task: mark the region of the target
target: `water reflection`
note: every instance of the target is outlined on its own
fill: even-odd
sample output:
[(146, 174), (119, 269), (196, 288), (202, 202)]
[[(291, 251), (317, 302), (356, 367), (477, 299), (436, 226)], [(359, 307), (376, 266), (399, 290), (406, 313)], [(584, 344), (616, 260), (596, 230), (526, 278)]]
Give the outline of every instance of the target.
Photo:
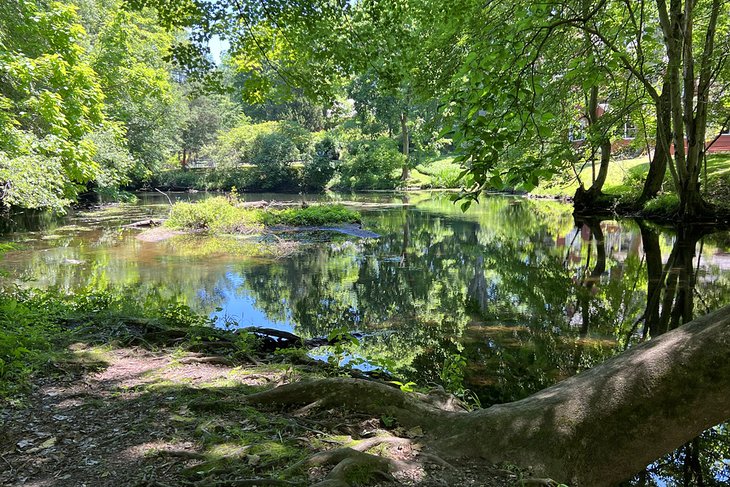
[[(294, 255), (278, 258), (259, 253), (251, 242), (222, 238), (183, 237), (155, 243), (136, 240), (136, 230), (119, 228), (121, 223), (165, 214), (168, 206), (155, 197), (134, 208), (122, 207), (115, 212), (79, 213), (60, 220), (33, 222), (31, 229), (8, 236), (26, 248), (5, 255), (1, 268), (24, 286), (56, 286), (67, 289), (131, 286), (179, 300), (222, 321), (290, 330), (307, 337), (324, 335), (341, 328), (368, 333), (356, 353), (420, 383), (446, 384), (451, 390), (474, 391), (483, 406), (519, 399), (596, 364), (638, 342), (655, 336), (730, 302), (730, 234), (697, 229), (664, 229), (639, 221), (573, 220), (570, 207), (559, 203), (500, 197), (487, 198), (463, 214), (446, 196), (425, 193), (400, 197), (378, 194), (358, 199), (366, 227), (383, 237), (364, 241), (336, 235), (305, 241)], [(681, 485), (702, 480), (706, 486), (728, 477), (728, 466), (714, 461), (729, 458), (726, 427), (713, 429), (654, 465), (634, 481), (634, 485)], [(272, 199), (269, 195), (246, 195), (250, 199)]]

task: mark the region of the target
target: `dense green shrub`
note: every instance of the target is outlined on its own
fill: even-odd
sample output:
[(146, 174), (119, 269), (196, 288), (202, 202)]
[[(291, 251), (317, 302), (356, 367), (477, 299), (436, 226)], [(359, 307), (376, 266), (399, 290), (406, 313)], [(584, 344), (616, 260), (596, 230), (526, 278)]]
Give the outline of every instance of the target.
[(333, 177), (338, 166), (340, 155), (340, 145), (332, 136), (327, 136), (315, 145), (314, 154), (308, 163), (304, 164), (302, 172), (302, 183), (305, 189), (312, 191), (322, 191)]
[(398, 176), (397, 171), (405, 164), (405, 156), (399, 151), (397, 142), (386, 137), (382, 137), (371, 141), (359, 141), (351, 143), (348, 148), (349, 156), (343, 163), (340, 170), (340, 186), (345, 189), (359, 190), (364, 189), (394, 189), (398, 183)]
[(53, 320), (56, 306), (52, 302), (41, 300), (25, 302), (27, 295), (18, 291), (11, 293), (0, 293), (0, 398), (15, 393), (18, 387), (24, 386), (35, 371), (51, 358), (54, 340), (58, 340), (63, 336), (63, 332)]
[(251, 169), (253, 174), (252, 185), (259, 190), (294, 190), (298, 188), (297, 174), (292, 165), (312, 156), (300, 151), (296, 143), (288, 134), (279, 131), (271, 133), (259, 135), (252, 144), (250, 163), (256, 167)]
[(167, 227), (194, 230), (209, 230), (215, 233), (246, 233), (260, 229), (260, 225), (314, 226), (343, 223), (355, 223), (360, 221), (360, 214), (341, 205), (313, 205), (305, 208), (271, 209), (252, 209), (239, 206), (234, 198), (216, 197), (193, 203), (180, 202), (173, 205), (170, 216), (166, 223)]
[(310, 165), (314, 151), (313, 136), (307, 129), (294, 122), (270, 122), (251, 124), (245, 119), (239, 125), (219, 135), (217, 141), (204, 149), (203, 156), (210, 159), (215, 165), (216, 169), (207, 173), (205, 181), (189, 180), (182, 182), (195, 182), (195, 189), (218, 190), (228, 190), (234, 186), (240, 190), (253, 191), (297, 191), (301, 184), (299, 167)]
[(418, 171), (430, 177), (430, 182), (429, 186), (435, 188), (458, 188), (462, 186), (463, 182), (460, 177), (463, 171), (462, 167), (454, 163), (452, 157), (445, 157), (417, 167)]
[(150, 182), (153, 187), (170, 190), (191, 189), (206, 190), (207, 171), (201, 170), (191, 170), (175, 169), (173, 170), (163, 171), (157, 174)]
[(202, 187), (197, 189), (202, 189), (208, 191), (229, 191), (234, 187), (241, 191), (250, 190), (256, 191), (254, 174), (251, 167), (242, 167), (240, 168), (210, 169), (202, 171), (205, 176)]
[(212, 160), (218, 168), (234, 168), (248, 163), (250, 159), (250, 153), (251, 147), (254, 141), (259, 135), (274, 132), (279, 124), (276, 122), (268, 122), (256, 124), (251, 124), (247, 118), (242, 118), (239, 124), (229, 130), (220, 133), (215, 142), (205, 147), (202, 152), (202, 157)]
[(259, 222), (259, 211), (246, 209), (234, 205), (230, 199), (225, 197), (215, 197), (194, 203), (180, 202), (173, 205), (166, 225), (172, 228), (181, 228), (193, 230), (209, 230), (220, 233), (229, 233), (246, 232), (257, 226)]
[(262, 222), (267, 225), (279, 224), (293, 226), (317, 226), (330, 224), (347, 223), (357, 223), (361, 221), (360, 214), (353, 210), (349, 209), (342, 205), (313, 205), (305, 208), (292, 208), (281, 210), (273, 210), (261, 213), (259, 216)]

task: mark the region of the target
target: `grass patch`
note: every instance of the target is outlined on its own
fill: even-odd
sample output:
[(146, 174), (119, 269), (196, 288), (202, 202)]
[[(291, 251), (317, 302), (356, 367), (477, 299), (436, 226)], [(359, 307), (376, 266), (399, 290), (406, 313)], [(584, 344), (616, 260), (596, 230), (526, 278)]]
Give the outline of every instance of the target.
[[(635, 158), (622, 160), (612, 160), (609, 166), (609, 170), (604, 188), (604, 192), (612, 194), (625, 194), (630, 188), (626, 187), (626, 182), (627, 178), (632, 178), (631, 174), (635, 174), (637, 170), (645, 175), (648, 170), (648, 157), (645, 155)], [(567, 197), (573, 197), (579, 185), (578, 181), (572, 173), (561, 177), (556, 176), (553, 180), (544, 182), (539, 186), (531, 191), (531, 194), (542, 196)], [(591, 186), (592, 176), (592, 169), (590, 164), (586, 164), (580, 172), (580, 177), (586, 187)], [(596, 172), (598, 169), (598, 162), (596, 166)]]
[(459, 164), (454, 163), (454, 156), (440, 157), (416, 167), (412, 174), (412, 179), (422, 188), (435, 188), (452, 189), (461, 187), (462, 181), (459, 177), (463, 169)]
[[(636, 158), (611, 161), (606, 182), (603, 189), (604, 193), (618, 196), (624, 201), (629, 201), (637, 199), (641, 193), (649, 168), (649, 158), (645, 155)], [(707, 159), (706, 180), (704, 170), (700, 178), (703, 188), (703, 194), (707, 201), (726, 208), (730, 208), (730, 154), (708, 154)], [(647, 215), (662, 216), (672, 215), (676, 208), (676, 202), (675, 189), (668, 171), (659, 197), (656, 202), (651, 202), (645, 209)], [(572, 174), (561, 178), (557, 177), (550, 181), (544, 182), (530, 193), (540, 196), (572, 197), (578, 187), (578, 182)], [(581, 170), (581, 178), (588, 187), (592, 178), (592, 169), (587, 165)]]
[(679, 197), (675, 194), (664, 193), (647, 202), (644, 207), (644, 214), (650, 216), (666, 218), (672, 217), (678, 213), (680, 204)]
[(360, 214), (341, 205), (313, 205), (305, 208), (269, 209), (254, 209), (242, 207), (235, 199), (223, 197), (213, 197), (200, 202), (192, 203), (179, 202), (173, 205), (169, 218), (165, 224), (168, 228), (191, 230), (206, 230), (215, 233), (231, 234), (236, 233), (254, 233), (261, 230), (265, 226), (281, 225), (294, 226), (311, 226), (332, 225), (346, 223), (356, 223), (360, 221)]
[(350, 223), (359, 223), (361, 218), (359, 213), (342, 205), (315, 205), (304, 208), (291, 208), (280, 210), (259, 211), (259, 215), (260, 221), (265, 225), (309, 226), (317, 226), (333, 224)]

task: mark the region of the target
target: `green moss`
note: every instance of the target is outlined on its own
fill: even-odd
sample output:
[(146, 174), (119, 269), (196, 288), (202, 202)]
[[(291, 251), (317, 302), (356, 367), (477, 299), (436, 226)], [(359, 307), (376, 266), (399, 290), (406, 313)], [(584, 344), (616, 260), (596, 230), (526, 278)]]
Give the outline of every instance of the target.
[(375, 477), (377, 472), (375, 466), (365, 465), (357, 465), (346, 470), (345, 478), (349, 485), (360, 486), (371, 485), (376, 478)]

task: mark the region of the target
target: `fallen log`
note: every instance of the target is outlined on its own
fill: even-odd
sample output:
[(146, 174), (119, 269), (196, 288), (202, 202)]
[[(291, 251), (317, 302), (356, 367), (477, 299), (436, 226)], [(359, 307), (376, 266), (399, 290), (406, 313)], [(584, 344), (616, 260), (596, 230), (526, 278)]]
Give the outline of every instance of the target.
[(144, 220), (124, 225), (123, 224), (123, 228), (143, 228), (156, 227), (161, 225), (165, 220), (155, 219), (147, 219), (149, 220)]

